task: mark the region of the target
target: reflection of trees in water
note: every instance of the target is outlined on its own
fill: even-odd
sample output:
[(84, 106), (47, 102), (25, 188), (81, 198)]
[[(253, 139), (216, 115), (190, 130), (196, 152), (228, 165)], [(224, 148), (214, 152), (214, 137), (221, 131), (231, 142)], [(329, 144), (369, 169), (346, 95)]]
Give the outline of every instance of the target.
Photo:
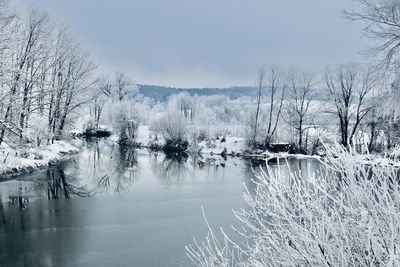
[(87, 159), (81, 159), (83, 160), (87, 160), (87, 166), (91, 166), (90, 176), (95, 182), (95, 191), (98, 193), (112, 191), (117, 192), (121, 192), (128, 189), (136, 179), (136, 175), (138, 166), (137, 153), (134, 149), (122, 146), (105, 144), (105, 142), (100, 142), (97, 141), (88, 146), (89, 156)]
[(160, 165), (160, 173), (159, 177), (161, 177), (166, 184), (177, 183), (182, 183), (187, 172), (188, 171), (187, 166), (188, 155), (185, 153), (181, 153), (183, 154), (179, 154), (165, 155), (164, 159)]
[(13, 196), (9, 198), (10, 200), (10, 204), (13, 205), (17, 205), (20, 209), (24, 209), (28, 206), (26, 206), (29, 201), (29, 197), (19, 196)]
[(225, 175), (225, 167), (226, 163), (223, 158), (203, 157), (199, 155), (187, 155), (186, 153), (174, 154), (150, 153), (150, 157), (151, 167), (162, 182), (166, 184), (178, 184), (185, 183), (189, 179), (194, 181), (199, 179), (204, 182), (209, 182), (224, 179)]
[(226, 156), (222, 156), (218, 155), (212, 156), (195, 155), (193, 158), (193, 163), (194, 169), (198, 168), (200, 170), (206, 173), (206, 175), (207, 181), (211, 176), (214, 180), (217, 179), (224, 179), (225, 175), (225, 169), (228, 159)]
[[(274, 159), (268, 160), (268, 165), (271, 170), (278, 170), (283, 173), (288, 175), (279, 176), (284, 178), (281, 183), (292, 183), (296, 181), (290, 178), (288, 173), (293, 173), (296, 179), (307, 179), (314, 173), (318, 175), (319, 172), (323, 171), (323, 167), (318, 160), (302, 159), (298, 159), (292, 158), (290, 159)], [(247, 159), (246, 162), (246, 172), (245, 176), (250, 178), (245, 181), (246, 186), (250, 193), (255, 193), (256, 185), (253, 181), (255, 178), (254, 172), (258, 173), (261, 171), (265, 170), (267, 163), (265, 159)]]
[(94, 193), (86, 187), (79, 185), (78, 179), (67, 175), (64, 170), (64, 166), (60, 165), (49, 169), (44, 173), (44, 177), (34, 181), (36, 182), (28, 181), (20, 181), (18, 187), (10, 187), (8, 195), (11, 205), (15, 205), (22, 209), (26, 208), (31, 200), (45, 198), (50, 199), (68, 199), (74, 197), (89, 197)]
[(68, 171), (74, 173), (73, 176), (78, 177), (82, 181), (89, 184), (93, 193), (120, 192), (129, 189), (134, 181), (136, 180), (138, 167), (137, 152), (133, 149), (106, 141), (108, 140), (96, 139), (86, 141), (85, 147), (77, 159), (76, 164), (71, 164), (68, 169)]
[(1, 225), (5, 224), (7, 220), (6, 219), (6, 215), (3, 203), (0, 199), (0, 224), (3, 224)]
[(77, 196), (80, 197), (90, 197), (93, 193), (87, 189), (87, 186), (79, 186), (77, 179), (73, 179), (65, 175), (64, 169), (62, 166), (58, 166), (55, 168), (49, 169), (47, 172), (48, 179), (47, 186), (47, 197), (50, 201), (50, 199), (60, 199), (64, 198), (66, 199)]
[(114, 191), (119, 192), (123, 191), (130, 187), (133, 181), (136, 180), (136, 173), (138, 164), (137, 153), (135, 150), (126, 148), (122, 146), (118, 146), (119, 150), (116, 171), (118, 175), (116, 177), (116, 185)]
[(244, 183), (250, 194), (253, 195), (255, 194), (256, 186), (254, 182), (255, 177), (255, 173), (259, 172), (262, 168), (266, 166), (266, 162), (265, 160), (255, 159), (246, 159), (245, 163), (244, 174)]
[(193, 159), (193, 164), (194, 164), (200, 169), (202, 169), (212, 167), (217, 171), (218, 171), (219, 167), (225, 168), (226, 164), (226, 161), (229, 159), (225, 156), (219, 156), (221, 155), (215, 156), (218, 158), (216, 158), (212, 156), (205, 156), (198, 154), (200, 155), (195, 155)]
[(205, 178), (207, 182), (211, 181), (208, 179), (212, 178), (213, 181), (218, 180), (224, 179), (225, 177), (225, 169), (228, 158), (217, 155), (218, 156), (210, 156), (196, 155), (193, 160), (193, 161), (198, 168), (200, 170), (205, 174), (203, 178)]
[(99, 144), (98, 139), (93, 140), (95, 141), (89, 141), (85, 144), (87, 144), (88, 151), (93, 151), (93, 156), (92, 160), (89, 154), (89, 161), (92, 161), (93, 176), (94, 174), (95, 176), (98, 169), (98, 166), (102, 164), (101, 159), (102, 159), (100, 151), (100, 147)]
[[(135, 151), (118, 146), (118, 151), (111, 150), (108, 155), (101, 152), (101, 148), (96, 140), (92, 143), (88, 143), (87, 150), (89, 153), (89, 157), (81, 159), (85, 162), (79, 162), (78, 168), (74, 167), (77, 162), (70, 162), (56, 166), (47, 170), (45, 174), (45, 179), (41, 179), (32, 185), (26, 182), (27, 186), (22, 187), (16, 192), (10, 194), (10, 204), (25, 208), (30, 199), (44, 198), (51, 199), (68, 199), (74, 197), (88, 197), (101, 192), (108, 191), (111, 187), (114, 192), (120, 192), (127, 189), (131, 184), (135, 178), (135, 172), (137, 164), (137, 157)], [(87, 182), (88, 174), (95, 182), (92, 186), (80, 184), (82, 181)]]
[(149, 155), (150, 162), (150, 166), (153, 170), (156, 175), (162, 182), (166, 184), (183, 183), (186, 176), (189, 170), (188, 154), (184, 153), (170, 154), (166, 154), (159, 152), (151, 152)]

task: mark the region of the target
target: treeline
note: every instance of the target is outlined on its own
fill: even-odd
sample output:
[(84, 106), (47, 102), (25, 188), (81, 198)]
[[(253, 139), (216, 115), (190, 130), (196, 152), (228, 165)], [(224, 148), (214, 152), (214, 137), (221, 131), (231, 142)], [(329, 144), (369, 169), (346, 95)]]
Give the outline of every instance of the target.
[[(339, 128), (329, 130), (335, 135), (328, 135), (331, 140), (338, 140), (344, 147), (355, 146), (362, 150), (375, 150), (390, 149), (400, 144), (400, 125), (398, 103), (400, 94), (399, 56), (400, 30), (400, 6), (398, 1), (354, 0), (354, 9), (343, 10), (343, 14), (349, 21), (358, 21), (364, 23), (363, 34), (371, 41), (365, 52), (365, 62), (358, 64), (345, 64), (327, 69), (317, 76), (297, 71), (288, 71), (282, 68), (272, 67), (269, 71), (261, 70), (258, 76), (256, 109), (250, 124), (252, 134), (248, 140), (251, 147), (268, 147), (277, 137), (277, 127), (282, 120), (293, 128), (296, 138), (296, 145), (302, 150), (308, 150), (307, 144), (303, 141), (308, 138), (311, 129), (315, 135), (316, 130), (321, 129), (321, 117), (331, 121), (331, 125), (335, 125)], [(325, 101), (316, 101), (316, 88), (320, 88), (327, 96)], [(266, 119), (260, 115), (263, 111), (262, 104), (267, 99)], [(317, 106), (317, 112), (311, 113), (312, 107), (315, 102), (321, 102)]]
[(205, 96), (191, 95), (185, 92), (171, 96), (163, 103), (145, 108), (152, 119), (143, 122), (150, 124), (151, 128), (167, 140), (179, 142), (188, 140), (191, 145), (203, 140), (211, 141), (226, 136), (245, 137), (249, 150), (272, 150), (276, 143), (290, 144), (292, 153), (312, 154), (323, 151), (322, 144), (337, 141), (346, 147), (355, 146), (360, 150), (379, 151), (390, 149), (400, 143), (400, 121), (397, 115), (397, 106), (393, 105), (398, 86), (396, 75), (383, 75), (375, 69), (355, 64), (344, 64), (328, 68), (322, 73), (311, 73), (299, 70), (275, 66), (260, 69), (256, 86), (253, 90), (255, 97), (243, 97), (231, 100), (228, 96)]
[(143, 85), (138, 85), (140, 94), (151, 99), (156, 102), (163, 102), (167, 101), (170, 96), (182, 93), (187, 93), (191, 95), (205, 96), (220, 95), (227, 96), (232, 99), (236, 99), (240, 97), (249, 96), (254, 97), (255, 95), (253, 87), (240, 87), (218, 88), (178, 88), (161, 86), (153, 85)]
[[(258, 77), (257, 88), (256, 106), (249, 123), (249, 128), (248, 144), (254, 149), (268, 149), (272, 142), (281, 141), (277, 135), (280, 127), (289, 127), (293, 135), (294, 142), (298, 149), (305, 153), (315, 150), (322, 135), (315, 138), (320, 132), (325, 131), (325, 136), (330, 132), (335, 133), (331, 138), (336, 140), (336, 132), (339, 132), (339, 142), (344, 146), (363, 145), (372, 150), (378, 147), (378, 140), (380, 148), (384, 143), (389, 149), (397, 140), (397, 135), (392, 129), (398, 122), (389, 105), (389, 96), (393, 94), (393, 83), (386, 84), (377, 71), (370, 68), (365, 68), (355, 64), (345, 64), (327, 69), (324, 73), (317, 75), (296, 70), (288, 70), (281, 67), (273, 66), (268, 70), (260, 69)], [(317, 90), (326, 94), (325, 100), (317, 99)], [(310, 137), (314, 137), (312, 145), (307, 142)]]
[(0, 146), (4, 141), (11, 145), (16, 142), (15, 138), (27, 142), (36, 142), (38, 146), (43, 141), (52, 142), (62, 136), (67, 125), (77, 110), (84, 104), (92, 100), (86, 91), (92, 82), (91, 75), (95, 67), (88, 54), (80, 45), (67, 25), (54, 22), (47, 13), (37, 8), (32, 7), (19, 13), (12, 11), (6, 0), (0, 0), (0, 117)]

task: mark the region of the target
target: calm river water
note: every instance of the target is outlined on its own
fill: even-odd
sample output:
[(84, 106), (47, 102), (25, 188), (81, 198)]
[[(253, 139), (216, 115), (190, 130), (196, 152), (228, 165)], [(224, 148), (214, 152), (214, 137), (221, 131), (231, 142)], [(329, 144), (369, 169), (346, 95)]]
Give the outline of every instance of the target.
[[(235, 234), (229, 230), (231, 225), (238, 224), (231, 210), (246, 206), (242, 197), (245, 183), (251, 188), (252, 171), (250, 167), (259, 165), (236, 158), (224, 159), (218, 156), (212, 158), (168, 157), (161, 153), (152, 153), (146, 150), (134, 150), (120, 147), (102, 140), (85, 143), (81, 153), (71, 160), (62, 163), (47, 170), (9, 180), (0, 180), (0, 266), (192, 266), (186, 255), (185, 245), (191, 243), (194, 237), (202, 241), (208, 232), (200, 209), (203, 205), (209, 223), (217, 229), (221, 226), (235, 239)], [(304, 175), (318, 167), (318, 162), (311, 160), (289, 160), (290, 167), (295, 170), (301, 169)]]

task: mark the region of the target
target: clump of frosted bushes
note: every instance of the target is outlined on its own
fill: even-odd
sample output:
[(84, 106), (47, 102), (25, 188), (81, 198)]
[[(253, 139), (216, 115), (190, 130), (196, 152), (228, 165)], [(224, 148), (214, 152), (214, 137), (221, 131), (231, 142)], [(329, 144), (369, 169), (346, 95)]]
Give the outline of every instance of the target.
[(188, 148), (189, 144), (187, 140), (187, 126), (186, 122), (182, 117), (172, 113), (166, 113), (152, 123), (152, 128), (157, 132), (161, 133), (161, 134), (165, 140), (165, 144), (163, 146), (163, 151), (178, 153), (186, 151)]
[(267, 167), (256, 175), (254, 191), (245, 190), (244, 197), (247, 207), (234, 212), (244, 228), (236, 229), (240, 242), (234, 242), (222, 231), (223, 240), (219, 240), (210, 227), (206, 240), (202, 242), (195, 242), (187, 247), (188, 255), (197, 266), (400, 266), (400, 188), (397, 168), (393, 166), (383, 166), (376, 164), (365, 165), (364, 159), (351, 149), (347, 150), (339, 146), (327, 148), (327, 156), (322, 162), (323, 166), (320, 171), (305, 178), (294, 172), (288, 173), (279, 167), (274, 169)]

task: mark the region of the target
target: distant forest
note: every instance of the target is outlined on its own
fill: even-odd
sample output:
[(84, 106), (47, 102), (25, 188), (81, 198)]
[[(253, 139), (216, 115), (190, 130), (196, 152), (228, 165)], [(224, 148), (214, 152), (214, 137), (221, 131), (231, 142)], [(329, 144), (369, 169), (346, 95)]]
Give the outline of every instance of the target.
[[(148, 85), (138, 84), (139, 93), (143, 96), (147, 97), (151, 99), (156, 102), (166, 102), (170, 96), (179, 94), (185, 92), (192, 96), (196, 95), (201, 96), (215, 96), (213, 95), (228, 96), (232, 101), (241, 97), (256, 97), (257, 91), (256, 87), (247, 86), (247, 87), (242, 86), (242, 87), (237, 86), (225, 88), (179, 88), (162, 86), (154, 85)], [(314, 93), (314, 99), (317, 100), (330, 101), (329, 95), (326, 95), (324, 90), (320, 89), (320, 90), (316, 89)], [(280, 87), (277, 92), (281, 93)], [(358, 99), (356, 95), (354, 99)], [(270, 88), (267, 85), (266, 88)]]
[(186, 92), (191, 95), (205, 96), (216, 95), (223, 95), (227, 96), (231, 99), (236, 99), (240, 97), (247, 96), (256, 96), (256, 91), (254, 87), (240, 87), (218, 88), (177, 88), (160, 86), (152, 85), (143, 85), (139, 84), (139, 90), (140, 94), (144, 96), (152, 99), (157, 102), (162, 102), (166, 101), (168, 97), (172, 95), (181, 93)]

